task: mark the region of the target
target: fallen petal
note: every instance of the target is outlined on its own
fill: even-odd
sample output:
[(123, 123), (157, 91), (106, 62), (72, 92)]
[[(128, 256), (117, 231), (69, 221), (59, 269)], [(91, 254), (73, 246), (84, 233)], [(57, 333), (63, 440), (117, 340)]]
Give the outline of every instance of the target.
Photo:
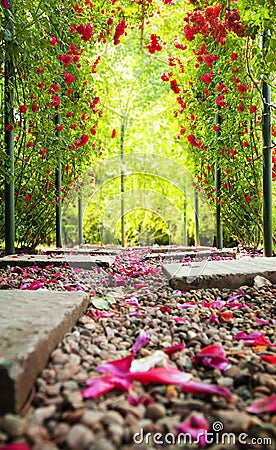
[(188, 323), (187, 319), (186, 319), (182, 317), (172, 317), (171, 319), (177, 323), (181, 322), (184, 323)]
[(148, 395), (144, 394), (138, 397), (135, 396), (131, 394), (129, 394), (127, 399), (128, 399), (129, 404), (133, 406), (136, 406), (140, 404), (146, 406), (151, 403), (155, 403), (155, 399), (154, 399)]
[(195, 414), (192, 414), (189, 419), (181, 423), (177, 428), (177, 433), (183, 433), (188, 435), (191, 436), (194, 441), (199, 441), (201, 447), (205, 447), (206, 445), (206, 432), (208, 432), (210, 427), (207, 421), (203, 415), (199, 413)]
[(180, 343), (166, 348), (163, 350), (163, 352), (169, 355), (170, 355), (176, 352), (181, 351), (183, 350), (185, 346), (184, 343)]
[(191, 377), (191, 375), (184, 372), (182, 372), (168, 364), (165, 368), (155, 368), (145, 372), (136, 372), (131, 374), (128, 378), (132, 381), (139, 381), (145, 384), (154, 383), (169, 384), (182, 385), (186, 383)]
[(1, 450), (30, 450), (30, 448), (28, 444), (26, 443), (10, 443), (12, 444), (7, 444), (3, 446), (0, 447)]
[(170, 313), (172, 312), (172, 309), (169, 307), (167, 306), (163, 306), (158, 309), (163, 313), (167, 312)]
[(164, 364), (167, 359), (167, 355), (162, 351), (161, 350), (157, 350), (150, 355), (146, 357), (134, 360), (133, 360), (131, 365), (130, 370), (131, 373), (138, 372), (145, 372), (149, 370), (155, 366), (162, 363)]
[(182, 390), (189, 393), (197, 395), (217, 395), (225, 397), (228, 399), (231, 399), (232, 395), (230, 391), (226, 388), (222, 386), (214, 385), (210, 385), (199, 382), (197, 382), (190, 380), (185, 384), (181, 386)]
[(210, 322), (213, 323), (220, 324), (219, 318), (214, 314), (212, 313), (210, 317)]
[(196, 302), (194, 301), (190, 301), (192, 302), (187, 302), (183, 304), (179, 303), (178, 302), (177, 307), (181, 309), (196, 308), (197, 306)]
[(247, 408), (248, 413), (259, 414), (265, 412), (276, 412), (276, 394), (273, 394), (273, 395), (266, 397), (261, 400), (257, 401)]
[(136, 341), (132, 347), (132, 351), (133, 353), (137, 353), (141, 348), (147, 345), (150, 339), (150, 335), (148, 331), (146, 331), (142, 330), (139, 335), (139, 336)]
[(257, 317), (255, 317), (255, 321), (260, 324), (262, 325), (266, 324), (264, 325), (269, 325), (269, 321), (267, 320), (261, 319)]
[(237, 333), (234, 337), (234, 339), (239, 340), (243, 340), (245, 343), (245, 345), (260, 346), (265, 346), (276, 347), (276, 344), (271, 343), (266, 337), (263, 333), (252, 333), (248, 335), (247, 336), (245, 332)]
[(96, 398), (101, 395), (115, 388), (122, 390), (127, 391), (133, 386), (129, 380), (114, 376), (109, 376), (105, 377), (95, 378), (88, 379), (86, 383), (89, 386), (82, 391), (82, 396), (85, 398)]
[(218, 301), (213, 301), (211, 304), (211, 308), (214, 309), (221, 309), (225, 306), (226, 302), (227, 301), (221, 300), (216, 300)]
[(131, 365), (135, 355), (133, 352), (132, 354), (128, 355), (128, 356), (121, 359), (108, 362), (102, 364), (98, 366), (97, 366), (96, 370), (101, 373), (105, 373), (108, 372), (113, 375), (120, 377), (123, 377), (128, 375), (129, 374)]
[(244, 294), (244, 293), (241, 289), (238, 293), (232, 296), (227, 299), (227, 302), (231, 302), (243, 296)]
[(261, 359), (262, 359), (267, 362), (271, 364), (276, 364), (276, 356), (272, 355), (268, 355), (262, 354), (264, 355), (260, 355)]
[(223, 350), (220, 346), (216, 345), (209, 345), (201, 350), (192, 360), (192, 364), (196, 366), (201, 364), (206, 367), (214, 368), (220, 370), (224, 370), (230, 367), (230, 364)]

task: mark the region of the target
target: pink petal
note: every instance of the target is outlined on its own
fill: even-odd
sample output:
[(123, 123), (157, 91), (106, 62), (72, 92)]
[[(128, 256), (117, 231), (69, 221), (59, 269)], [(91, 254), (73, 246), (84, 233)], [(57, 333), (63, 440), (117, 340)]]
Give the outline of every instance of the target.
[(170, 313), (172, 312), (172, 309), (169, 307), (167, 306), (163, 306), (158, 309), (163, 313), (167, 312)]
[(185, 346), (184, 343), (180, 343), (166, 348), (162, 351), (167, 354), (170, 355), (178, 351), (182, 351), (183, 350)]
[(139, 335), (139, 336), (136, 341), (132, 347), (132, 351), (133, 353), (137, 353), (141, 348), (146, 346), (148, 343), (150, 339), (150, 335), (148, 331), (146, 331), (142, 330)]
[(197, 306), (196, 302), (194, 301), (190, 301), (192, 302), (187, 302), (183, 304), (179, 303), (178, 302), (177, 307), (181, 309), (196, 308)]
[(167, 368), (155, 368), (145, 372), (135, 372), (129, 375), (128, 379), (132, 381), (139, 381), (143, 383), (143, 384), (156, 383), (169, 384), (182, 385), (190, 379), (190, 375), (180, 371), (173, 366), (167, 365)]
[(128, 401), (130, 405), (135, 406), (141, 404), (145, 406), (146, 406), (151, 403), (155, 403), (155, 400), (151, 397), (148, 395), (144, 394), (138, 397), (133, 396), (135, 395), (129, 394), (128, 397)]
[(138, 302), (138, 300), (128, 300), (124, 302), (124, 304), (132, 306), (134, 306), (138, 309), (142, 308), (141, 307)]
[(12, 444), (7, 444), (3, 446), (0, 447), (1, 450), (30, 450), (30, 448), (28, 444), (26, 443), (10, 443)]
[(130, 317), (134, 317), (143, 316), (146, 314), (140, 311), (136, 311), (138, 312), (129, 312), (128, 314)]
[(262, 359), (267, 362), (271, 364), (276, 364), (276, 356), (272, 355), (268, 355), (262, 354), (264, 355), (260, 355), (261, 359)]
[(276, 412), (276, 394), (273, 394), (273, 395), (266, 397), (261, 400), (257, 401), (247, 408), (247, 412), (255, 414), (260, 414), (264, 412)]
[(237, 302), (235, 301), (234, 301), (227, 306), (232, 309), (237, 308), (237, 309), (246, 308), (250, 308), (253, 306), (250, 304)]
[(210, 427), (208, 423), (203, 415), (199, 413), (195, 414), (193, 414), (189, 419), (181, 423), (177, 428), (177, 433), (184, 433), (191, 436), (194, 441), (196, 441), (199, 437), (199, 442), (201, 447), (205, 447), (206, 445), (206, 431), (208, 432)]
[(186, 319), (182, 317), (172, 317), (171, 319), (177, 323), (180, 322), (186, 323), (188, 322), (187, 319)]
[(216, 369), (220, 370), (224, 370), (229, 367), (230, 364), (224, 353), (223, 349), (220, 346), (216, 345), (209, 345), (201, 350), (192, 360), (192, 364), (196, 365), (200, 365), (201, 364), (206, 367), (216, 368)]
[(215, 385), (210, 385), (199, 382), (197, 382), (190, 380), (185, 384), (181, 386), (182, 390), (189, 393), (199, 395), (218, 395), (226, 397), (229, 400), (232, 396), (231, 392), (226, 388), (221, 386)]
[(174, 290), (172, 293), (173, 296), (181, 296), (182, 295), (182, 291), (178, 290)]
[(227, 299), (227, 302), (231, 302), (243, 296), (244, 294), (244, 293), (241, 289), (238, 293), (232, 296)]
[(96, 398), (101, 395), (115, 388), (122, 390), (127, 391), (131, 388), (132, 384), (126, 379), (114, 376), (106, 376), (108, 377), (94, 378), (88, 379), (86, 383), (89, 386), (82, 391), (82, 396), (85, 398)]
[(96, 319), (107, 318), (108, 318), (112, 317), (116, 315), (115, 313), (109, 313), (97, 310), (93, 311), (89, 311), (88, 316)]
[(247, 335), (244, 331), (239, 333), (234, 336), (234, 339), (239, 340), (253, 341), (257, 338), (263, 334), (259, 332), (249, 334)]
[(211, 308), (214, 309), (221, 309), (225, 306), (226, 302), (227, 301), (221, 300), (216, 300), (218, 301), (213, 301), (211, 304)]
[(262, 319), (255, 317), (255, 321), (260, 324), (264, 324), (269, 325), (269, 321), (267, 320)]
[(202, 306), (208, 308), (212, 307), (211, 306), (211, 304), (205, 300), (202, 300)]
[(102, 364), (98, 366), (97, 366), (96, 370), (101, 373), (105, 373), (107, 372), (111, 373), (111, 374), (119, 377), (123, 377), (128, 375), (130, 371), (131, 364), (134, 358), (135, 354), (133, 353), (129, 355), (128, 356), (121, 359), (108, 362)]
[(136, 284), (134, 284), (134, 288), (136, 289), (140, 289), (148, 286), (146, 285), (148, 284), (138, 283)]
[(219, 318), (214, 314), (212, 313), (210, 317), (210, 322), (213, 323), (220, 324)]
[(234, 339), (239, 340), (243, 340), (245, 343), (245, 345), (260, 346), (265, 346), (276, 347), (276, 344), (271, 343), (266, 337), (263, 333), (252, 333), (248, 335), (247, 336), (245, 332), (237, 333), (234, 337)]
[(218, 312), (219, 316), (226, 320), (232, 319), (233, 318), (233, 314), (230, 312)]

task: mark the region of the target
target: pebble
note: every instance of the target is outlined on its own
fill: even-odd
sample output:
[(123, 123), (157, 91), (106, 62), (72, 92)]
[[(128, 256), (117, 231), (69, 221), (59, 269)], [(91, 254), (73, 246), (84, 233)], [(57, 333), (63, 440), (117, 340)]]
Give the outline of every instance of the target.
[(93, 427), (101, 421), (104, 417), (104, 412), (98, 411), (93, 411), (89, 410), (83, 414), (81, 418), (81, 422), (88, 427), (93, 429)]
[(0, 420), (0, 429), (5, 432), (13, 438), (19, 437), (25, 433), (27, 429), (27, 423), (25, 419), (13, 414), (7, 414), (1, 419)]
[(71, 407), (75, 409), (82, 408), (84, 405), (83, 398), (81, 394), (81, 392), (77, 391), (72, 391), (74, 392), (70, 392), (66, 397), (67, 401)]
[(146, 411), (146, 417), (152, 419), (152, 420), (156, 420), (162, 418), (166, 415), (166, 409), (164, 406), (164, 405), (157, 403), (152, 403), (148, 405)]
[(48, 440), (49, 438), (49, 433), (47, 428), (43, 426), (39, 425), (30, 425), (27, 430), (26, 432), (26, 436), (33, 442), (44, 442)]
[[(88, 446), (87, 449), (88, 450), (117, 450), (116, 446), (113, 445), (110, 441), (110, 440), (104, 437), (100, 436), (101, 437), (97, 438), (93, 444)], [(80, 448), (79, 450), (81, 450)]]
[(70, 430), (70, 425), (67, 423), (63, 422), (59, 422), (58, 424), (57, 422), (53, 431), (53, 436), (57, 443), (60, 444), (64, 442)]
[(117, 447), (121, 444), (124, 434), (124, 426), (120, 424), (116, 423), (113, 423), (109, 425), (107, 431), (107, 435)]
[(222, 386), (230, 388), (233, 386), (234, 382), (233, 378), (229, 377), (222, 377), (217, 379), (217, 383)]
[(69, 449), (72, 450), (83, 450), (96, 439), (93, 432), (85, 426), (81, 424), (76, 424), (71, 427), (66, 438), (66, 443)]
[(47, 386), (45, 390), (45, 394), (50, 397), (54, 397), (59, 395), (60, 391), (61, 388), (59, 383), (55, 383), (57, 384), (49, 385)]
[(69, 355), (63, 352), (61, 348), (58, 348), (52, 352), (51, 357), (53, 364), (59, 364), (63, 365), (69, 362)]
[(122, 416), (119, 412), (110, 410), (109, 412), (108, 410), (101, 420), (102, 423), (107, 426), (113, 423), (117, 423), (122, 425), (124, 424), (124, 420)]
[(53, 416), (56, 411), (56, 406), (54, 405), (50, 405), (48, 406), (40, 407), (36, 409), (31, 420), (31, 422), (35, 425), (42, 425), (44, 421), (52, 416)]

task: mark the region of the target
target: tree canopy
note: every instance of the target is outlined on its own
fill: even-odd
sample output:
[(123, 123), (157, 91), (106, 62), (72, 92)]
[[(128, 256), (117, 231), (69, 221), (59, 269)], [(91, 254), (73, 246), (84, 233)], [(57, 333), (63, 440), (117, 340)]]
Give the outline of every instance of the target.
[[(140, 153), (162, 155), (187, 168), (194, 176), (194, 188), (206, 196), (213, 211), (220, 205), (224, 232), (227, 239), (259, 245), (263, 238), (263, 198), (262, 175), (263, 163), (262, 124), (264, 103), (262, 85), (266, 81), (272, 89), (272, 100), (275, 91), (276, 47), (274, 1), (243, 1), (129, 0), (91, 1), (87, 0), (53, 1), (1, 0), (0, 7), (1, 78), (0, 83), (1, 144), (0, 187), (2, 199), (10, 179), (14, 181), (15, 237), (17, 244), (33, 246), (52, 240), (55, 228), (55, 210), (57, 203), (66, 206), (66, 199), (81, 189), (90, 195), (94, 179), (93, 168), (99, 161), (120, 155), (123, 138), (124, 154)], [(143, 174), (125, 177), (125, 190), (152, 189), (156, 190), (156, 209), (164, 194), (184, 216), (184, 197), (173, 185)], [(96, 204), (90, 201), (90, 218), (92, 213), (95, 226), (99, 225), (107, 202), (120, 192), (120, 178), (106, 185)], [(165, 236), (168, 231), (156, 211), (144, 212), (145, 228), (152, 229), (154, 220)], [(137, 216), (128, 214), (128, 231), (131, 238), (137, 227)], [(14, 147), (14, 175), (6, 143), (12, 140)], [(5, 205), (1, 202), (1, 239), (4, 240), (4, 221)], [(276, 179), (276, 153), (272, 148), (272, 178)], [(61, 171), (61, 184), (57, 193), (56, 170)], [(190, 232), (192, 236), (193, 209), (189, 213)], [(276, 127), (272, 125), (272, 134), (275, 139)], [(219, 193), (216, 177), (220, 173)], [(269, 104), (273, 119), (275, 108)], [(89, 236), (91, 224), (85, 230)]]

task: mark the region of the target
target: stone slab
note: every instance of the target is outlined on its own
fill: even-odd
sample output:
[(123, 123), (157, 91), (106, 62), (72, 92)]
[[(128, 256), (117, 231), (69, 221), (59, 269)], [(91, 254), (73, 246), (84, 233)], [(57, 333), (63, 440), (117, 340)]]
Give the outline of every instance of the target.
[[(151, 246), (150, 249), (152, 253), (166, 253), (178, 251), (185, 252), (191, 252), (206, 251), (210, 251), (210, 253), (213, 249), (213, 247), (200, 246), (196, 247), (192, 246), (181, 246), (174, 245), (160, 246), (156, 245), (158, 246)], [(150, 248), (148, 247), (146, 247), (145, 248)]]
[(233, 249), (229, 249), (215, 250), (207, 249), (209, 250), (187, 251), (182, 251), (176, 250), (172, 252), (149, 253), (144, 259), (156, 259), (161, 258), (165, 260), (167, 259), (176, 260), (188, 258), (190, 259), (201, 258), (208, 258), (211, 254), (212, 256), (227, 257), (236, 258), (236, 251)]
[(162, 267), (163, 272), (167, 277), (172, 288), (182, 290), (188, 289), (211, 288), (223, 288), (236, 289), (243, 285), (253, 286), (254, 282), (254, 278), (258, 275), (265, 277), (276, 285), (276, 258), (254, 257), (256, 258), (244, 257), (243, 258), (234, 260), (224, 260), (216, 261), (204, 260), (190, 264), (180, 263), (164, 264)]
[(12, 291), (0, 291), (0, 415), (9, 412), (19, 412), (27, 400), (36, 377), (46, 365), (49, 355), (62, 339), (65, 333), (69, 332), (86, 309), (89, 301), (89, 294), (77, 292), (64, 292), (41, 290), (32, 291), (10, 290)]
[(71, 254), (63, 254), (51, 256), (49, 255), (20, 255), (6, 256), (0, 259), (0, 268), (5, 268), (7, 265), (12, 266), (17, 266), (24, 267), (35, 266), (44, 267), (48, 265), (53, 265), (58, 267), (64, 265), (65, 263), (71, 266), (69, 267), (90, 270), (93, 266), (97, 265), (101, 267), (108, 267), (114, 263), (114, 257), (106, 255), (100, 255), (92, 256), (88, 253), (89, 254)]
[[(70, 253), (81, 254), (100, 255), (102, 254), (107, 255), (117, 255), (123, 252), (128, 250), (128, 248), (117, 246), (102, 246), (90, 245), (86, 244), (81, 247), (65, 248), (50, 248), (44, 250), (46, 255), (57, 254)], [(191, 246), (192, 247), (172, 245), (162, 246), (156, 246), (154, 245), (145, 247), (141, 246), (137, 247), (131, 247), (132, 250), (148, 250), (152, 254), (181, 252), (194, 253), (203, 251), (210, 252), (214, 251), (214, 247), (205, 247), (201, 246), (197, 247)], [(236, 251), (236, 249), (223, 249), (229, 251)]]
[(100, 246), (82, 246), (84, 247), (68, 248), (57, 248), (45, 249), (44, 251), (46, 255), (63, 254), (69, 254), (67, 253), (81, 255), (85, 254), (96, 255), (109, 255), (107, 256), (120, 254), (124, 249), (119, 247), (117, 248), (106, 246), (108, 247)]

